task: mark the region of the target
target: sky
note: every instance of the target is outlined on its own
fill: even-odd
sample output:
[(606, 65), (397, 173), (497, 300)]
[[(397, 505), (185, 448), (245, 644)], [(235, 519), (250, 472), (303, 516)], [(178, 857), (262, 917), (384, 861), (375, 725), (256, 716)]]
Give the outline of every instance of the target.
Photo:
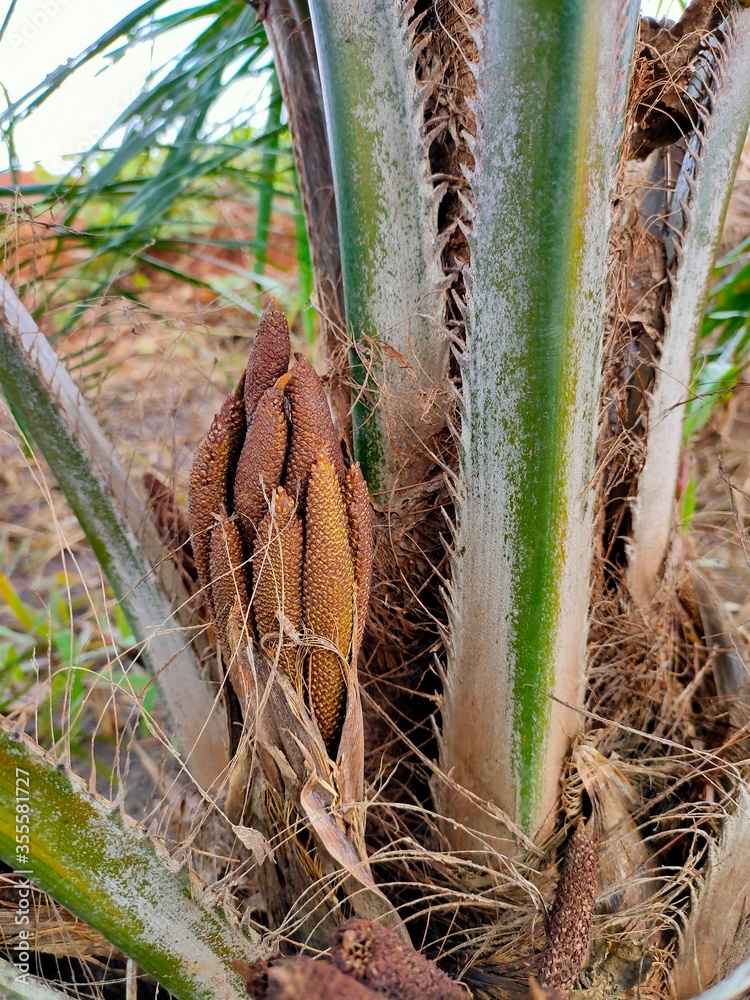
[[(101, 57), (76, 72), (57, 93), (16, 128), (15, 137), (17, 153), (22, 169), (30, 169), (38, 162), (55, 174), (65, 170), (64, 155), (86, 151), (137, 95), (148, 73), (182, 50), (198, 30), (197, 26), (188, 26), (155, 43), (135, 45), (114, 66)], [(11, 101), (17, 100), (69, 58), (74, 57), (133, 8), (138, 0), (17, 0), (0, 45), (0, 111), (4, 105), (3, 87)], [(248, 95), (236, 92), (228, 95), (222, 113), (230, 115), (233, 102), (238, 109), (248, 104)], [(668, 13), (669, 0), (644, 0), (644, 10), (649, 14)], [(13, 0), (0, 0), (0, 26), (5, 20)], [(195, 5), (198, 0), (173, 0), (172, 9), (178, 10)], [(0, 148), (0, 173), (8, 168), (7, 149), (3, 144)], [(680, 8), (673, 2), (672, 17)]]
[[(63, 156), (87, 150), (138, 94), (148, 73), (182, 51), (206, 22), (199, 22), (173, 31), (157, 42), (132, 46), (122, 59), (113, 64), (104, 57), (99, 57), (80, 69), (48, 100), (17, 126), (14, 137), (21, 169), (30, 169), (37, 162), (56, 173), (65, 170)], [(0, 112), (7, 102), (2, 87), (11, 101), (17, 100), (68, 59), (74, 57), (135, 8), (141, 0), (17, 0), (0, 43)], [(196, 6), (200, 0), (173, 0), (164, 13)], [(8, 167), (8, 149), (4, 145), (0, 147), (0, 173)], [(0, 0), (0, 26), (9, 10), (12, 0)], [(236, 93), (232, 96), (238, 110), (247, 103), (247, 94)]]

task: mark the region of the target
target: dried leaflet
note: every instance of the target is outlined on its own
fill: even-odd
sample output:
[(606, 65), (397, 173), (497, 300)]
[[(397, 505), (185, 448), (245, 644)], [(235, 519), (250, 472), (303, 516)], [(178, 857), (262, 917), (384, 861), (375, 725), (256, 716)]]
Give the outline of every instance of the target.
[(241, 448), (245, 430), (244, 374), (237, 386), (227, 397), (215, 418), (208, 433), (196, 450), (190, 473), (188, 491), (188, 515), (199, 582), (209, 602), (211, 533), (215, 524), (215, 518), (230, 494), (230, 475), (233, 471)]
[[(310, 704), (325, 742), (329, 750), (335, 741), (343, 717), (347, 679), (344, 673), (349, 656), (353, 625), (354, 569), (349, 539), (348, 519), (337, 473), (325, 453), (315, 462), (310, 473), (307, 499), (303, 591), (304, 621), (312, 642), (308, 655), (307, 668)], [(316, 637), (336, 646), (336, 650), (314, 643)]]
[(245, 405), (248, 424), (252, 421), (257, 405), (264, 393), (270, 388), (287, 372), (290, 358), (290, 333), (285, 315), (276, 302), (272, 302), (265, 311), (260, 319), (254, 344), (248, 363), (245, 385)]
[(239, 516), (243, 538), (250, 553), (255, 544), (258, 524), (267, 512), (274, 491), (280, 482), (286, 453), (288, 428), (283, 409), (283, 384), (285, 376), (274, 386), (265, 391), (257, 406), (246, 436), (237, 466), (234, 484), (234, 506)]
[(748, 914), (750, 910), (750, 792), (747, 785), (741, 784), (735, 811), (726, 821), (719, 841), (710, 845), (705, 880), (696, 893), (689, 918), (681, 937), (679, 950), (671, 974), (672, 991), (675, 1000), (685, 1000), (698, 994), (726, 976), (737, 961), (747, 957), (746, 951), (738, 956), (734, 954), (735, 941), (747, 936)]
[(284, 485), (291, 496), (296, 497), (299, 492), (300, 504), (304, 502), (311, 467), (322, 453), (334, 464), (340, 483), (344, 482), (346, 474), (343, 458), (331, 417), (327, 400), (320, 378), (310, 364), (300, 355), (297, 355), (285, 390), (291, 407), (292, 431)]
[(591, 806), (591, 816), (586, 825), (586, 832), (598, 849), (598, 880), (599, 910), (614, 913), (622, 913), (636, 908), (653, 895), (658, 885), (649, 873), (654, 864), (634, 817), (641, 803), (638, 794), (617, 763), (606, 758), (590, 745), (582, 744), (573, 751), (572, 763), (581, 780)]
[(409, 945), (392, 929), (363, 919), (351, 919), (340, 926), (331, 938), (331, 961), (344, 973), (381, 995), (397, 1000), (417, 1000), (428, 997), (432, 1000), (466, 1000), (467, 993), (432, 962)]
[(297, 652), (294, 642), (283, 635), (285, 621), (297, 634), (301, 630), (302, 606), (303, 525), (293, 502), (282, 486), (277, 488), (271, 509), (260, 522), (254, 560), (254, 579), (253, 606), (257, 633), (262, 646), (271, 657), (275, 658), (281, 641), (282, 647), (279, 659), (281, 667), (297, 689), (301, 692), (301, 672), (296, 666)]
[(345, 490), (354, 563), (356, 594), (356, 650), (361, 647), (369, 607), (374, 549), (372, 513), (368, 489), (358, 462), (347, 471)]
[(562, 871), (549, 917), (547, 936), (538, 977), (539, 985), (546, 990), (557, 990), (568, 995), (588, 955), (597, 886), (597, 857), (596, 848), (580, 825), (569, 841), (565, 851)]
[(192, 590), (191, 584), (197, 580), (197, 572), (190, 537), (190, 529), (187, 521), (178, 504), (170, 487), (154, 474), (146, 471), (143, 476), (143, 482), (148, 494), (147, 508), (153, 512), (155, 526), (160, 539), (178, 567), (187, 586)]

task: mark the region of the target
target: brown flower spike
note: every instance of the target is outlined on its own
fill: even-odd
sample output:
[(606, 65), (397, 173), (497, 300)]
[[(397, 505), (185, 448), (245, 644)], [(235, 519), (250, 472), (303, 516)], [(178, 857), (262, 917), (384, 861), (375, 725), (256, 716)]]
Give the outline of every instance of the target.
[(290, 358), (290, 336), (288, 324), (285, 315), (276, 302), (272, 302), (264, 312), (259, 322), (256, 336), (247, 367), (247, 375), (245, 385), (245, 404), (248, 426), (251, 422), (257, 406), (264, 393), (270, 388), (287, 372)]
[(378, 994), (341, 973), (338, 969), (324, 962), (304, 957), (289, 959), (269, 968), (267, 975), (268, 985), (264, 1000), (377, 1000)]
[(345, 704), (346, 684), (344, 665), (348, 662), (353, 626), (354, 571), (347, 515), (337, 473), (327, 455), (322, 454), (312, 467), (309, 478), (306, 515), (306, 537), (303, 578), (303, 604), (305, 625), (311, 637), (321, 638), (333, 644), (338, 652), (320, 645), (311, 645), (307, 667), (310, 703), (324, 741), (329, 748), (337, 738)]
[(215, 517), (231, 493), (231, 484), (237, 459), (241, 449), (245, 431), (244, 374), (235, 389), (227, 396), (208, 433), (199, 446), (194, 457), (189, 479), (188, 494), (188, 515), (192, 536), (192, 544), (200, 585), (210, 606), (210, 561), (211, 533), (216, 522)]
[(242, 542), (236, 524), (228, 519), (223, 504), (218, 515), (220, 519), (212, 532), (210, 558), (211, 587), (215, 626), (224, 657), (228, 660), (231, 654), (227, 633), (227, 623), (234, 604), (238, 601), (243, 616), (247, 613), (249, 606)]
[(234, 505), (240, 519), (242, 532), (247, 548), (250, 553), (255, 545), (258, 525), (268, 510), (270, 500), (281, 478), (286, 453), (288, 429), (283, 410), (283, 382), (289, 377), (285, 374), (276, 385), (265, 391), (258, 404), (244, 442), (237, 466), (234, 484)]
[(330, 755), (334, 756), (346, 708), (347, 692), (364, 628), (369, 600), (373, 545), (370, 499), (358, 464), (347, 472), (321, 380), (311, 365), (298, 354), (291, 371), (287, 372), (290, 350), (288, 324), (278, 307), (272, 304), (262, 318), (245, 376), (227, 399), (195, 456), (189, 484), (189, 522), (199, 577), (234, 686), (242, 687), (242, 677), (234, 667), (234, 645), (254, 639), (274, 658), (305, 700)]
[[(282, 624), (279, 619), (279, 610), (297, 633), (301, 630), (302, 606), (303, 524), (283, 486), (278, 488), (273, 501), (273, 505), (260, 522), (254, 560), (254, 591), (253, 602), (257, 633), (260, 640), (270, 633), (276, 633), (277, 639), (267, 650), (274, 658), (278, 649)], [(281, 667), (295, 686), (301, 692), (301, 672), (296, 665), (296, 651), (293, 644), (281, 636), (282, 648), (279, 660)]]
[(367, 920), (354, 918), (341, 925), (333, 934), (330, 941), (331, 961), (337, 968), (379, 995), (398, 1000), (421, 1000), (428, 997), (432, 1000), (467, 1000), (468, 994), (432, 962), (406, 943), (393, 929), (379, 925)]
[(301, 355), (297, 355), (286, 388), (286, 393), (291, 405), (292, 423), (291, 441), (284, 482), (285, 487), (291, 496), (296, 497), (299, 490), (299, 503), (304, 503), (311, 466), (323, 453), (334, 466), (340, 483), (344, 483), (346, 473), (343, 458), (333, 425), (328, 404), (320, 378), (310, 364)]
[(575, 831), (566, 846), (561, 874), (550, 913), (546, 941), (538, 977), (539, 985), (548, 992), (557, 991), (567, 996), (571, 991), (577, 976), (586, 961), (590, 944), (593, 914), (596, 897), (598, 860), (595, 846), (580, 825)]

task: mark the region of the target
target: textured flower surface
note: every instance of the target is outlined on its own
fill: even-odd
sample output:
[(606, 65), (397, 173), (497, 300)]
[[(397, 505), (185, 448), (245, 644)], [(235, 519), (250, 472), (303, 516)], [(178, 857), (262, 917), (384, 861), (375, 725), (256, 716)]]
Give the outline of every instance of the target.
[(290, 334), (283, 312), (273, 303), (262, 316), (246, 371), (225, 402), (195, 454), (189, 485), (189, 520), (196, 563), (225, 663), (235, 662), (236, 630), (226, 628), (230, 616), (245, 623), (245, 640), (252, 639), (279, 666), (301, 696), (331, 756), (336, 754), (347, 702), (347, 693), (366, 622), (373, 555), (373, 535), (369, 493), (358, 464), (347, 471), (320, 377), (306, 360), (298, 354), (289, 372)]

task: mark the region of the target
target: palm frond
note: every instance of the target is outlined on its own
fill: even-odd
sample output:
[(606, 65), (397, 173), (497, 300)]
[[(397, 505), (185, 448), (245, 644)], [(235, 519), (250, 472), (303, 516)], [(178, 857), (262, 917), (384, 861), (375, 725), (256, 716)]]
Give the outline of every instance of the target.
[[(254, 961), (261, 955), (260, 938), (252, 932), (243, 933), (225, 914), (202, 901), (187, 871), (179, 868), (163, 848), (157, 847), (143, 832), (61, 766), (47, 759), (39, 747), (4, 723), (0, 727), (0, 858), (20, 872), (33, 867), (33, 881), (69, 910), (95, 928), (149, 973), (179, 1000), (209, 1000), (217, 996), (239, 1000), (246, 995), (243, 982), (232, 966), (234, 960)], [(33, 794), (33, 848), (19, 851), (16, 836), (16, 815), (26, 815), (19, 806), (26, 788)]]
[(657, 374), (649, 408), (649, 450), (638, 482), (638, 493), (633, 509), (633, 529), (629, 551), (628, 584), (638, 603), (649, 603), (658, 586), (674, 518), (674, 497), (664, 482), (676, 483), (693, 354), (701, 325), (706, 295), (732, 185), (750, 122), (750, 18), (733, 10), (724, 25), (723, 45), (705, 53), (697, 65), (690, 86), (704, 119), (691, 136), (669, 208), (670, 235), (666, 241), (667, 265), (675, 264), (670, 303)]

